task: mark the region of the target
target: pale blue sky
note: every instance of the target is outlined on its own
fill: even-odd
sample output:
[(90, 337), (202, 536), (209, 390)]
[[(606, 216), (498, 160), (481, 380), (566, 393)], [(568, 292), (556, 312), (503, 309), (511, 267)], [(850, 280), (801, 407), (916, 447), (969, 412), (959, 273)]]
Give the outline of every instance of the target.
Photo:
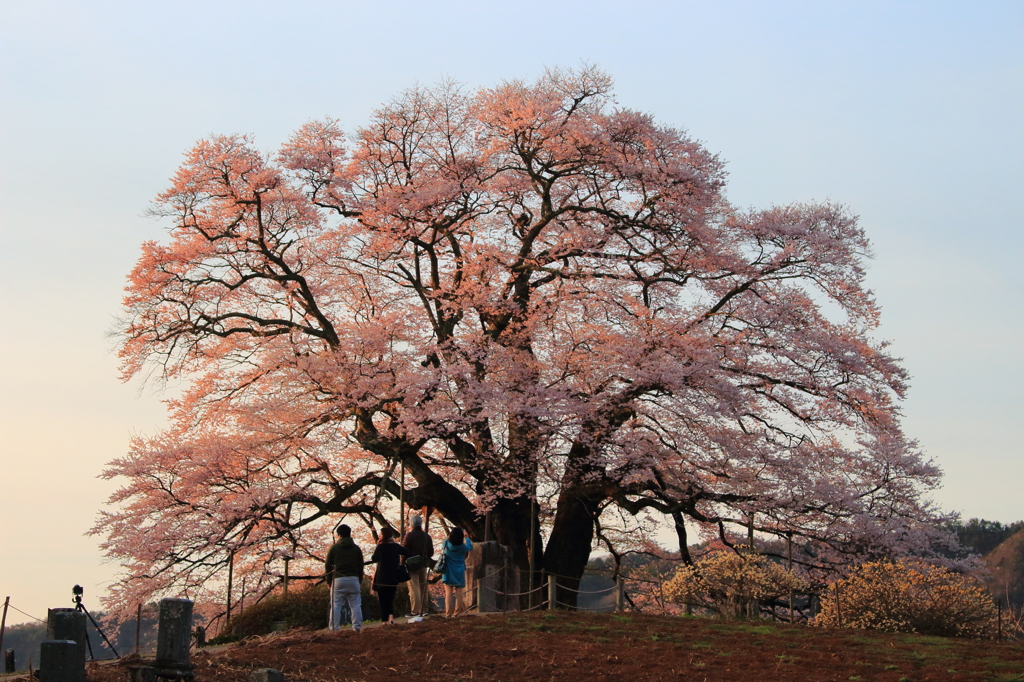
[(914, 377), (904, 427), (946, 471), (945, 485), (935, 498), (945, 508), (1006, 522), (1024, 518), (1024, 301), (1024, 1), (1008, 2), (409, 2), (2, 2), (0, 6), (0, 585), (0, 595), (34, 616), (69, 602), (71, 584), (82, 583), (93, 606), (116, 569), (102, 564), (95, 539), (82, 536), (114, 485), (95, 478), (107, 461), (124, 453), (131, 432), (152, 433), (163, 422), (159, 396), (119, 382), (107, 332), (141, 241), (162, 234), (142, 213), (194, 141), (210, 133), (250, 132), (270, 151), (307, 119), (331, 115), (353, 128), (402, 88), (450, 76), (474, 88), (512, 77), (535, 78), (545, 67), (595, 62), (616, 78), (618, 102), (688, 130), (730, 164), (729, 198), (742, 207), (825, 198), (848, 204), (859, 213), (877, 251), (868, 276), (883, 307), (883, 331)]

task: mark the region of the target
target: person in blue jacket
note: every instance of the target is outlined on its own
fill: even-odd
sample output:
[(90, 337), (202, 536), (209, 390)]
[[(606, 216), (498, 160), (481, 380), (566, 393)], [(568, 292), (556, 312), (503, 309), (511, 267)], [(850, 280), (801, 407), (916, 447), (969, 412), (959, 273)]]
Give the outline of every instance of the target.
[(442, 554), (445, 564), (442, 579), (445, 591), (446, 617), (452, 617), (464, 613), (467, 609), (464, 600), (464, 592), (466, 584), (466, 557), (472, 549), (472, 543), (461, 528), (454, 528), (450, 533), (442, 548)]

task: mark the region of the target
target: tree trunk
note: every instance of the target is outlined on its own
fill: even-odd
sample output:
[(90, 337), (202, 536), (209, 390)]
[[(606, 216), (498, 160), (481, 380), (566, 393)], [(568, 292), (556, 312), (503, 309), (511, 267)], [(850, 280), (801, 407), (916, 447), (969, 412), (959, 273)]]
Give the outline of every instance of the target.
[(693, 561), (688, 549), (688, 537), (685, 525), (685, 518), (682, 512), (678, 511), (672, 511), (672, 517), (679, 545), (680, 557), (684, 565), (693, 565)]
[(589, 559), (595, 531), (595, 519), (600, 510), (599, 504), (608, 497), (609, 491), (603, 468), (588, 462), (594, 447), (610, 435), (635, 413), (629, 405), (620, 405), (600, 415), (599, 420), (585, 422), (581, 430), (584, 437), (578, 437), (569, 450), (567, 466), (562, 478), (552, 533), (544, 555), (544, 566), (547, 573), (555, 576), (558, 585), (557, 600), (564, 607), (577, 609), (579, 584)]
[(491, 525), (492, 539), (512, 549), (515, 563), (522, 572), (528, 570), (529, 564), (528, 554), (530, 522), (529, 518), (531, 503), (530, 499), (525, 497), (520, 497), (513, 499), (500, 499), (491, 511)]
[(594, 535), (594, 520), (602, 495), (595, 494), (593, 490), (588, 491), (586, 486), (565, 488), (559, 496), (553, 528), (544, 556), (544, 568), (548, 575), (554, 575), (558, 586), (556, 599), (560, 607), (574, 609), (578, 606), (578, 589), (591, 552)]
[[(513, 553), (513, 560), (519, 571), (519, 592), (528, 591), (530, 584), (530, 537), (531, 525), (534, 531), (533, 545), (539, 555), (542, 542), (536, 518), (538, 506), (529, 497), (519, 497), (514, 499), (504, 499), (499, 501), (491, 511), (491, 524), (492, 538), (501, 544), (510, 547)], [(532, 583), (534, 587), (541, 584), (540, 569), (542, 565), (540, 561), (535, 561), (535, 569)], [(520, 599), (521, 608), (529, 608), (529, 595)], [(531, 514), (535, 516), (531, 524)]]

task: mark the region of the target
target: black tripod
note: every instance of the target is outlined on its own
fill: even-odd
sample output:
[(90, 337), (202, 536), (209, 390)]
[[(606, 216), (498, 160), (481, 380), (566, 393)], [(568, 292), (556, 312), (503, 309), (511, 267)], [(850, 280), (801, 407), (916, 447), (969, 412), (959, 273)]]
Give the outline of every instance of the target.
[[(84, 593), (84, 588), (78, 584), (73, 587), (73, 600), (76, 610), (82, 612), (87, 616), (115, 656), (119, 659), (120, 657), (116, 650), (99, 625), (82, 603), (82, 596)], [(88, 630), (86, 628), (86, 642), (91, 660), (96, 660), (93, 651), (88, 634)]]

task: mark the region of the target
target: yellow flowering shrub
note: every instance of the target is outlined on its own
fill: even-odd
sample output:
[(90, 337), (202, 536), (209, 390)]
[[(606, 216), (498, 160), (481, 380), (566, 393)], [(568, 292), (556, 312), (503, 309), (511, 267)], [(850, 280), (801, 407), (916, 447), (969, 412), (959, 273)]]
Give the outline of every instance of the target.
[(681, 567), (670, 580), (665, 583), (663, 588), (666, 600), (674, 603), (695, 605), (710, 609), (727, 618), (737, 618), (755, 614), (758, 602), (780, 597), (792, 591), (800, 592), (808, 588), (803, 580), (762, 555), (752, 553), (740, 554), (722, 551), (709, 554), (696, 561), (695, 565)]
[(822, 597), (822, 609), (813, 624), (824, 627), (845, 627), (878, 630), (888, 632), (912, 632), (929, 635), (987, 638), (995, 633), (996, 609), (992, 599), (975, 579), (940, 567), (914, 561), (905, 560), (897, 562), (880, 562), (864, 564), (845, 580), (837, 581)]

